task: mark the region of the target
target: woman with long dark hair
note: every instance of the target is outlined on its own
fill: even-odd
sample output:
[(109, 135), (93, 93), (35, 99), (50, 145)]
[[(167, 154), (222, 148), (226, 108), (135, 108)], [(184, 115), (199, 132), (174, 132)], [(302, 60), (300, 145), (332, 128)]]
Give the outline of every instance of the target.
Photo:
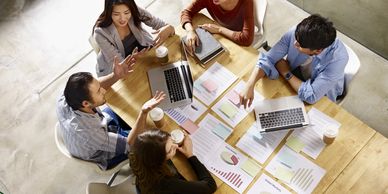
[[(129, 154), (131, 168), (136, 178), (136, 185), (138, 193), (171, 194), (181, 193), (184, 194), (206, 194), (215, 192), (217, 185), (209, 172), (193, 153), (193, 147), (192, 142), (189, 136), (185, 133), (185, 138), (181, 147), (174, 143), (171, 138), (169, 133), (157, 129), (153, 129), (144, 132), (138, 135)], [(177, 170), (171, 160), (175, 154), (177, 149), (187, 158), (198, 178), (198, 181), (187, 181)]]
[[(117, 56), (120, 61), (124, 60), (127, 56), (138, 51), (141, 53), (146, 52), (149, 48), (159, 46), (170, 36), (174, 35), (175, 32), (173, 27), (160, 19), (152, 15), (147, 11), (137, 6), (134, 0), (105, 0), (104, 10), (100, 15), (93, 28), (94, 37), (100, 49), (97, 58), (97, 65), (96, 69), (98, 77), (106, 75), (112, 72), (112, 66), (114, 57)], [(141, 27), (142, 23), (154, 29), (152, 33), (157, 35), (153, 40), (152, 36), (146, 30)]]

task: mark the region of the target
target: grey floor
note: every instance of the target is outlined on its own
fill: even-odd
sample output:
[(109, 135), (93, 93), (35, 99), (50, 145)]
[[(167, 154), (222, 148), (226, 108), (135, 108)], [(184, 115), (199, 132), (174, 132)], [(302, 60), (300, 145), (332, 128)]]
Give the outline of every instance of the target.
[[(55, 105), (56, 100), (70, 74), (79, 71), (89, 71), (94, 73), (95, 55), (87, 41), (96, 18), (102, 10), (103, 1), (85, 0), (1, 0), (0, 4), (0, 107), (1, 118), (0, 131), (0, 191), (14, 193), (84, 193), (87, 183), (92, 181), (104, 183), (110, 176), (102, 176), (96, 173), (93, 168), (65, 157), (57, 150), (54, 140), (54, 126), (56, 122)], [(350, 39), (340, 34), (340, 38), (354, 50), (359, 57), (362, 65), (359, 72), (352, 82), (350, 91), (343, 104), (344, 108), (363, 121), (384, 135), (388, 136), (388, 128), (385, 122), (388, 117), (388, 79), (386, 75), (388, 71), (388, 62), (382, 58)], [(309, 15), (285, 0), (270, 0), (268, 6), (265, 22), (265, 38), (273, 45), (287, 29)], [(188, 4), (189, 0), (144, 0), (137, 1), (140, 6), (145, 7), (150, 11), (173, 25), (178, 25), (179, 21), (180, 10)], [(128, 171), (124, 170), (118, 179), (122, 179)]]

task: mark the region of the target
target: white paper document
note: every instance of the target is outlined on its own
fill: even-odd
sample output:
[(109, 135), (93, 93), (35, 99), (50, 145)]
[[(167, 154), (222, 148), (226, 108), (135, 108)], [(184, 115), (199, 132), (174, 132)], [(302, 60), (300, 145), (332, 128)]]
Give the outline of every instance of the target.
[(288, 132), (287, 130), (282, 130), (268, 133), (260, 134), (257, 128), (257, 124), (255, 121), (248, 130), (241, 138), (236, 145), (236, 146), (256, 160), (260, 163), (263, 164), (273, 152)]
[(195, 97), (202, 101), (204, 104), (208, 106), (217, 98), (231, 85), (236, 81), (238, 77), (231, 72), (220, 64), (217, 61), (196, 80), (194, 82), (194, 87), (193, 92)]
[(233, 129), (229, 127), (210, 114), (207, 114), (203, 120), (199, 123), (199, 127), (201, 128), (205, 128), (205, 129), (210, 131), (221, 139), (224, 140), (226, 140), (230, 135), (233, 131)]
[(224, 141), (212, 132), (202, 127), (200, 127), (196, 132), (191, 135), (193, 146), (193, 152), (203, 164), (206, 164), (211, 157), (213, 152), (221, 145)]
[(238, 151), (231, 146), (224, 142), (216, 151), (212, 153), (212, 157), (205, 165), (208, 169), (211, 172), (239, 193), (243, 193), (244, 191), (252, 181), (254, 177), (248, 173), (243, 169), (247, 168), (246, 165), (248, 158)]
[(324, 148), (325, 144), (322, 139), (325, 129), (329, 127), (338, 129), (341, 125), (340, 123), (322, 112), (315, 108), (312, 108), (308, 113), (310, 120), (310, 124), (308, 127), (301, 129), (295, 129), (289, 138), (297, 138), (296, 141), (300, 141), (303, 145), (302, 151), (314, 159), (316, 159)]
[(295, 152), (286, 146), (283, 146), (279, 152), (270, 162), (265, 169), (274, 176), (278, 178), (284, 182), (298, 193), (311, 193), (315, 188), (327, 171), (309, 160), (303, 156)]
[(254, 184), (247, 193), (248, 194), (291, 194), (291, 192), (286, 189), (281, 185), (277, 182), (267, 175), (263, 173), (260, 177)]
[[(226, 93), (212, 108), (212, 110), (218, 114), (224, 121), (234, 128), (242, 120), (253, 110), (254, 106), (252, 106), (244, 110), (244, 106), (240, 105), (240, 102), (239, 93), (245, 88), (246, 84), (244, 81), (240, 81), (237, 85)], [(258, 100), (263, 100), (264, 98), (262, 95), (255, 91), (254, 92), (254, 100), (252, 104), (254, 104)]]
[(194, 97), (192, 103), (188, 105), (183, 107), (179, 107), (172, 109), (166, 110), (165, 113), (172, 119), (177, 123), (180, 125), (185, 121), (188, 119), (192, 120), (194, 123), (207, 109), (208, 108), (197, 100)]

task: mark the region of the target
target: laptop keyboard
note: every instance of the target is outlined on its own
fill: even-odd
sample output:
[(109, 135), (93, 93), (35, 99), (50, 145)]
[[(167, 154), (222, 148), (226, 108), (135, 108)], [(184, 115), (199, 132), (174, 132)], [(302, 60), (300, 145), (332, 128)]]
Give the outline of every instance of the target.
[(272, 130), (284, 128), (282, 127), (287, 126), (295, 126), (304, 122), (305, 122), (305, 120), (303, 114), (302, 108), (298, 107), (300, 108), (294, 108), (290, 109), (271, 112), (259, 114), (259, 117), (262, 129), (272, 129)]
[(164, 71), (165, 79), (166, 77), (166, 82), (169, 94), (170, 100), (171, 102), (175, 102), (180, 101), (186, 99), (186, 97), (183, 86), (180, 74), (179, 73), (178, 67), (170, 69)]

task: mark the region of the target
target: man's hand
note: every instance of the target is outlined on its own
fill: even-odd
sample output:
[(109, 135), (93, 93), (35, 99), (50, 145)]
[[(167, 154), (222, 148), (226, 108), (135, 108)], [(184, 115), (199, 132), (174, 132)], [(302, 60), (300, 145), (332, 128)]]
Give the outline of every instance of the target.
[(208, 31), (213, 34), (221, 33), (220, 32), (220, 28), (221, 28), (220, 26), (216, 24), (212, 24), (208, 23), (208, 24), (199, 25), (199, 27), (204, 29)]
[(154, 97), (143, 104), (142, 108), (142, 112), (145, 113), (147, 113), (154, 108), (159, 104), (160, 104), (161, 101), (164, 100), (166, 95), (165, 95), (163, 91), (161, 92), (156, 91), (156, 93)]
[(191, 158), (189, 157), (193, 156), (193, 146), (192, 141), (189, 135), (185, 132), (184, 132), (185, 137), (183, 143), (181, 147), (178, 147), (178, 150), (183, 154), (187, 157), (185, 158)]
[(188, 31), (185, 42), (185, 44), (188, 52), (192, 57), (194, 54), (195, 47), (199, 46), (199, 40), (198, 36), (195, 31), (196, 30), (192, 30)]
[(119, 63), (116, 55), (114, 58), (114, 64), (113, 70), (114, 76), (118, 79), (120, 79), (124, 77), (130, 73), (134, 71), (133, 70), (136, 60), (132, 55), (128, 55), (121, 63)]
[(153, 34), (157, 34), (157, 35), (154, 40), (154, 45), (156, 48), (160, 46), (163, 42), (164, 43), (167, 38), (173, 35), (174, 35), (175, 31), (173, 27), (171, 25), (167, 25), (151, 33)]
[(290, 71), (290, 69), (289, 62), (286, 60), (283, 59), (279, 60), (276, 64), (276, 69), (278, 70), (279, 74), (283, 76), (283, 78), (286, 74), (286, 73)]
[(239, 95), (240, 99), (240, 104), (244, 106), (244, 110), (245, 109), (248, 107), (250, 107), (254, 99), (254, 84), (247, 84), (247, 86), (241, 91)]

